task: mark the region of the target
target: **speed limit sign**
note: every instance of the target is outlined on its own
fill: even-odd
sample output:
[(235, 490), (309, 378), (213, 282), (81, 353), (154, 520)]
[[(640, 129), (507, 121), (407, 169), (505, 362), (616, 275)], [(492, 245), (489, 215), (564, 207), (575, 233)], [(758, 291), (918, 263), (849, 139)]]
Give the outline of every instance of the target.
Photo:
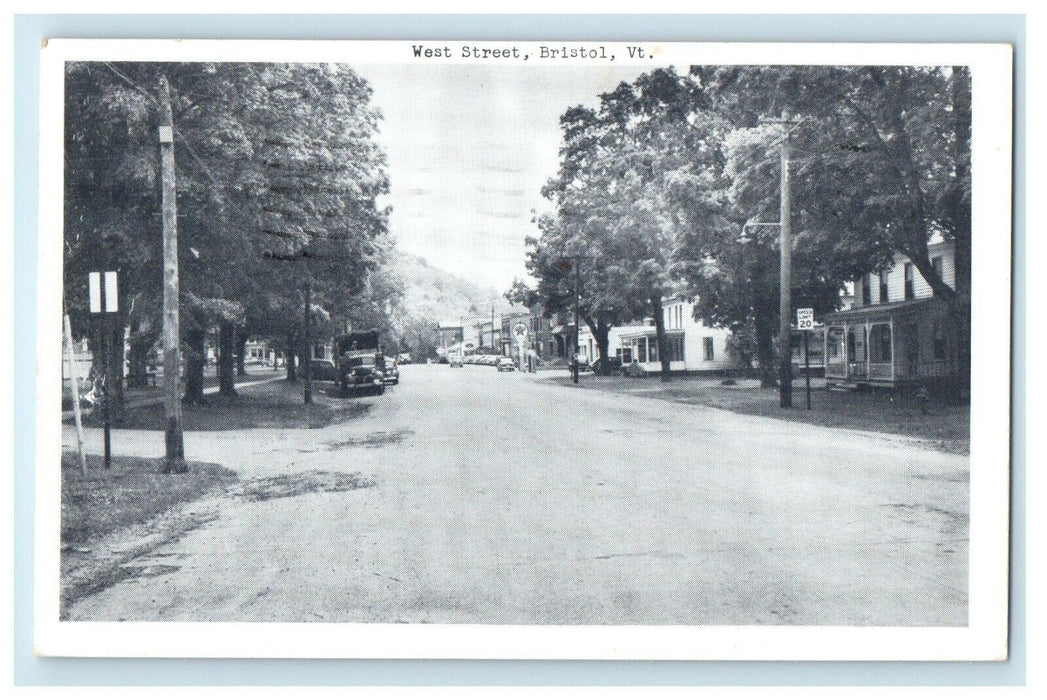
[(797, 308), (797, 330), (812, 330), (814, 327), (814, 312), (813, 308)]

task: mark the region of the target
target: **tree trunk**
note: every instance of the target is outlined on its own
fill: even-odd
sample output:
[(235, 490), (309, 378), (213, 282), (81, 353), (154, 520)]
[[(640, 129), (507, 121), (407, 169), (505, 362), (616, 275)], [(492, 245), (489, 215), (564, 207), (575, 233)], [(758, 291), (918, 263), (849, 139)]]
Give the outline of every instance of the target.
[[(199, 404), (204, 402), (203, 386), (204, 374), (204, 368), (206, 360), (206, 333), (204, 329), (194, 328), (186, 331), (186, 351), (185, 355), (186, 371), (186, 387), (183, 401), (192, 404)], [(177, 372), (178, 368), (169, 366), (168, 358), (165, 358), (164, 372), (172, 371)]]
[(597, 369), (598, 374), (606, 376), (610, 374), (609, 362), (609, 337), (610, 325), (599, 319), (594, 320), (590, 317), (586, 317), (586, 322), (590, 329), (596, 342), (598, 356), (601, 360)]
[(764, 304), (758, 301), (754, 311), (754, 326), (756, 346), (756, 351), (761, 387), (766, 388), (778, 387), (776, 360), (773, 341), (777, 328), (773, 315), (763, 308)]
[(230, 322), (222, 322), (219, 327), (219, 361), (218, 365), (219, 393), (224, 396), (236, 397), (235, 384), (235, 326)]
[(295, 363), (296, 352), (295, 349), (296, 343), (293, 339), (289, 339), (286, 348), (286, 379), (291, 382), (297, 382)]
[(950, 86), (953, 120), (953, 159), (956, 164), (955, 182), (950, 202), (954, 248), (955, 278), (957, 297), (953, 305), (953, 313), (957, 321), (957, 374), (961, 390), (969, 397), (970, 385), (971, 304), (971, 202), (966, 194), (970, 179), (971, 95), (969, 69), (957, 65), (953, 70)]
[(668, 337), (666, 333), (664, 314), (660, 294), (651, 297), (651, 307), (655, 323), (658, 350), (659, 360), (661, 368), (660, 373), (661, 382), (669, 382), (671, 379), (669, 354), (665, 351), (668, 347)]
[(151, 343), (146, 341), (150, 339), (140, 336), (136, 338), (133, 335), (129, 345), (129, 370), (127, 382), (127, 387), (142, 388), (146, 388), (148, 376), (147, 369), (148, 355)]
[(239, 378), (247, 376), (245, 362), (245, 358), (247, 335), (247, 328), (238, 328), (236, 334), (236, 374)]

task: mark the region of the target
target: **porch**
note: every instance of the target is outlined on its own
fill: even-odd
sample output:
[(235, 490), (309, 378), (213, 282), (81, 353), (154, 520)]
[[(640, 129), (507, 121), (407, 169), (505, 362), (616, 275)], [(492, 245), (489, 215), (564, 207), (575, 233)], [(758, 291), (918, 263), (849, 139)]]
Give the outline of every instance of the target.
[(932, 379), (953, 376), (956, 371), (956, 337), (944, 303), (934, 297), (851, 309), (827, 315), (825, 321), (824, 360), (826, 381), (863, 385), (898, 386), (924, 383)]
[[(655, 327), (645, 326), (638, 331), (633, 331), (621, 335), (621, 347), (617, 349), (616, 353), (624, 366), (635, 362), (648, 372), (661, 372), (661, 359), (657, 339), (657, 333)], [(665, 331), (669, 345), (667, 352), (670, 363), (670, 371), (683, 371), (687, 368), (684, 356), (684, 331)]]

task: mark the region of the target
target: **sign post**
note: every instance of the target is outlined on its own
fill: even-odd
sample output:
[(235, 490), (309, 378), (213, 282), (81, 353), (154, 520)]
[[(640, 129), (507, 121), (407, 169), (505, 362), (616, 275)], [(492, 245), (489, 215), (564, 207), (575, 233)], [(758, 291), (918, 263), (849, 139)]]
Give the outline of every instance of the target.
[(797, 308), (797, 326), (803, 335), (803, 346), (804, 352), (805, 374), (806, 406), (807, 410), (812, 410), (811, 397), (810, 376), (809, 353), (809, 333), (814, 327), (814, 313), (813, 308)]
[(109, 319), (118, 312), (118, 302), (117, 273), (113, 271), (89, 273), (89, 294), (90, 312), (99, 320), (103, 374), (102, 378), (103, 394), (102, 398), (104, 438), (104, 468), (109, 469), (111, 465), (111, 420), (110, 405), (111, 395), (110, 384), (112, 369), (111, 329)]

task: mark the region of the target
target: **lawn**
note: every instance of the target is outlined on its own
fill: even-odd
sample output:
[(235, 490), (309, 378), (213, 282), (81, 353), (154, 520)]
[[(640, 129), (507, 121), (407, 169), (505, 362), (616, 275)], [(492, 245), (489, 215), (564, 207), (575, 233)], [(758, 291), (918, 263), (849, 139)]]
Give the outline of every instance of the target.
[[(238, 388), (236, 397), (227, 397), (216, 394), (207, 395), (203, 404), (183, 404), (183, 429), (189, 431), (230, 430), (256, 428), (320, 428), (361, 416), (369, 409), (370, 404), (367, 400), (339, 398), (336, 394), (333, 383), (313, 382), (313, 404), (304, 405), (302, 382), (277, 381)], [(164, 407), (161, 403), (127, 410), (118, 427), (127, 429), (164, 430), (166, 424)], [(95, 415), (85, 420), (85, 425), (100, 426), (100, 415)]]
[(105, 470), (101, 456), (88, 456), (87, 476), (81, 474), (75, 452), (66, 452), (62, 457), (61, 538), (63, 545), (80, 544), (92, 538), (103, 536), (121, 528), (146, 522), (177, 506), (222, 490), (237, 479), (235, 472), (214, 464), (190, 463), (188, 472), (183, 474), (162, 474), (163, 459), (113, 456), (111, 468)]
[[(732, 385), (724, 385), (721, 377), (674, 377), (669, 383), (662, 383), (656, 375), (643, 378), (604, 377), (582, 374), (579, 385), (586, 388), (708, 406), (745, 414), (764, 416), (825, 426), (888, 433), (932, 441), (940, 450), (969, 455), (969, 405), (932, 402), (924, 405), (916, 397), (883, 390), (862, 392), (825, 390), (823, 379), (812, 380), (812, 410), (806, 410), (803, 380), (795, 381), (793, 393), (793, 409), (780, 408), (778, 388), (760, 388), (757, 381), (743, 379)], [(546, 380), (570, 385), (570, 377), (557, 377)]]

